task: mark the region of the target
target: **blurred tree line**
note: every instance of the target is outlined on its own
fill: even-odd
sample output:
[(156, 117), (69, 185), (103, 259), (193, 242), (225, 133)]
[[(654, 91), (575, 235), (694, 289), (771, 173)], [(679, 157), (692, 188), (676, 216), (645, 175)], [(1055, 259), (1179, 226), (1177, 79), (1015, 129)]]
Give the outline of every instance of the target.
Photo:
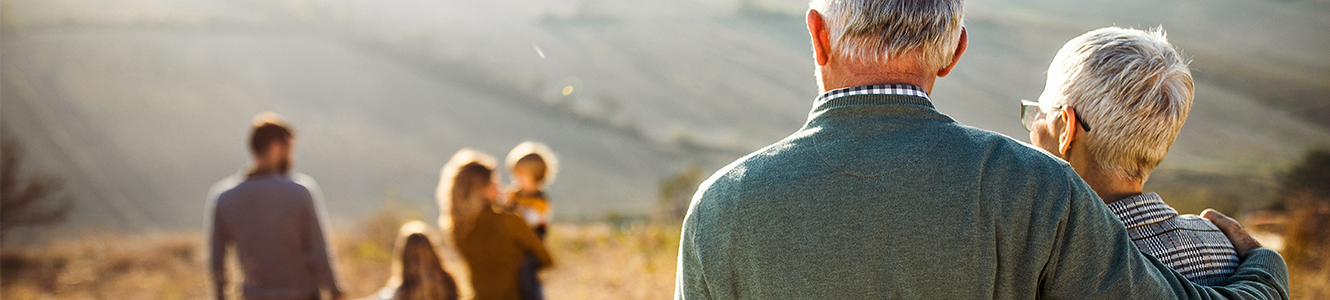
[(660, 182), (658, 193), (658, 213), (662, 219), (674, 222), (678, 222), (684, 219), (687, 213), (692, 198), (702, 181), (706, 179), (706, 174), (702, 171), (701, 167), (695, 164), (690, 164), (670, 177)]
[[(1324, 149), (1316, 149), (1305, 154), (1301, 162), (1294, 166), (1281, 180), (1279, 198), (1285, 200), (1297, 197), (1301, 194), (1306, 194), (1323, 202), (1330, 201), (1330, 150)], [(1273, 208), (1282, 210), (1287, 208), (1288, 201), (1278, 201)]]
[[(1284, 246), (1282, 252), (1285, 256), (1291, 270), (1300, 269), (1323, 273), (1323, 276), (1330, 276), (1330, 229), (1330, 200), (1330, 149), (1317, 149), (1307, 153), (1300, 162), (1281, 178), (1277, 198), (1272, 205), (1272, 210), (1283, 212), (1288, 219), (1283, 225)], [(1330, 296), (1330, 291), (1322, 291), (1327, 294), (1320, 296)]]

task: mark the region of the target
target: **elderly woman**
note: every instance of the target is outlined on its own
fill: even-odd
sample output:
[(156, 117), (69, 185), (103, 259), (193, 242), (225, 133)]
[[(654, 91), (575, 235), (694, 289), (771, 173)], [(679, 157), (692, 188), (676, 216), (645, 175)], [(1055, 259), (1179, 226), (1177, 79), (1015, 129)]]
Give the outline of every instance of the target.
[(470, 280), (476, 300), (505, 299), (521, 299), (517, 276), (524, 260), (528, 255), (534, 256), (542, 268), (552, 264), (551, 257), (534, 233), (519, 216), (497, 210), (493, 206), (499, 193), (494, 171), (495, 160), (492, 156), (470, 149), (461, 149), (443, 168), (437, 195), (441, 210), (439, 222), (445, 233), (450, 236), (470, 270)]
[(1234, 246), (1215, 224), (1195, 215), (1180, 215), (1157, 194), (1144, 192), (1144, 183), (1153, 169), (1160, 164), (1185, 122), (1193, 100), (1193, 81), (1186, 60), (1167, 40), (1162, 30), (1147, 31), (1108, 27), (1088, 32), (1069, 41), (1057, 54), (1047, 73), (1047, 86), (1039, 102), (1023, 102), (1023, 122), (1029, 130), (1032, 144), (1066, 161), (1106, 204), (1109, 209), (1125, 226), (1133, 243), (1142, 251), (1153, 256), (1196, 283), (1213, 286), (1222, 284), (1235, 273), (1240, 261)]

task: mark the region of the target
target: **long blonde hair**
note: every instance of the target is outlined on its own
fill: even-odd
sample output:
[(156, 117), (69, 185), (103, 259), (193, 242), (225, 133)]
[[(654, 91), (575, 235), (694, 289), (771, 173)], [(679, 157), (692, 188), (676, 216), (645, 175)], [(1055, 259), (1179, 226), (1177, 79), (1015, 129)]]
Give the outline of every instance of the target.
[(443, 267), (442, 261), (435, 249), (435, 240), (425, 223), (418, 221), (414, 221), (404, 224), (400, 229), (395, 245), (396, 252), (391, 267), (392, 276), (387, 285), (396, 287), (393, 299), (398, 300), (451, 299), (458, 299), (458, 287), (456, 281)]
[(436, 193), (441, 212), (438, 222), (441, 228), (454, 237), (465, 235), (472, 229), (475, 218), (482, 210), (490, 207), (490, 199), (485, 199), (484, 189), (494, 183), (494, 176), (495, 158), (487, 154), (469, 148), (465, 148), (458, 151), (442, 169), (440, 183)]

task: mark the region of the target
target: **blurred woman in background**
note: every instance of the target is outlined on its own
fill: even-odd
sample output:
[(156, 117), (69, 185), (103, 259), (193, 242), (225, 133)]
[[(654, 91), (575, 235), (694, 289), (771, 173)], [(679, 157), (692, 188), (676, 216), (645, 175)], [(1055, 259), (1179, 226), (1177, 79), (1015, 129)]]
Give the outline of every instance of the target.
[(507, 299), (520, 299), (518, 275), (526, 255), (533, 255), (543, 268), (552, 265), (552, 259), (542, 243), (521, 217), (494, 208), (499, 192), (494, 170), (497, 161), (491, 156), (471, 149), (462, 149), (442, 168), (439, 188), (436, 193), (441, 210), (439, 224), (451, 241), (447, 244), (456, 247), (470, 271), (470, 283), (476, 300)]

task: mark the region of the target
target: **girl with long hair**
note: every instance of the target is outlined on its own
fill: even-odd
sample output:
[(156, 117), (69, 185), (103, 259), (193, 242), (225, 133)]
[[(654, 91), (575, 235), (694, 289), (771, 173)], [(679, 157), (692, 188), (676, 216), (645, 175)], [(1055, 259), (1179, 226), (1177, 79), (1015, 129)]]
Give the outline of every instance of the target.
[(429, 226), (419, 221), (413, 221), (402, 225), (395, 243), (395, 253), (391, 267), (391, 277), (385, 287), (367, 299), (396, 300), (458, 300), (458, 288), (454, 279), (443, 267), (442, 261), (436, 251), (433, 235), (429, 230)]

